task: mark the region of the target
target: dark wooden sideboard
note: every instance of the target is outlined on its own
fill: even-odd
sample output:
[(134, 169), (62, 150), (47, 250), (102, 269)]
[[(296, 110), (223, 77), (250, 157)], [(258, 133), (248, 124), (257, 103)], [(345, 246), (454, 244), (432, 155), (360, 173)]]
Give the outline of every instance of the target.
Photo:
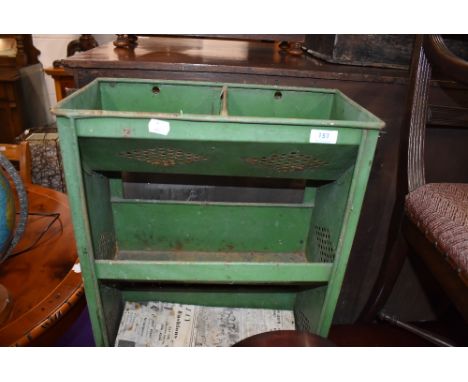
[[(78, 88), (99, 77), (140, 78), (214, 81), (328, 88), (337, 88), (386, 122), (386, 127), (380, 138), (357, 232), (335, 317), (334, 323), (349, 323), (355, 320), (367, 299), (378, 272), (384, 250), (395, 193), (395, 184), (398, 153), (399, 132), (404, 119), (408, 77), (406, 70), (350, 66), (326, 63), (307, 54), (295, 56), (286, 53), (274, 42), (171, 37), (140, 37), (135, 49), (117, 48), (111, 43), (80, 53), (63, 61), (65, 69), (73, 74)], [(432, 127), (429, 131), (427, 157), (434, 174), (444, 167), (439, 162), (449, 162), (453, 164), (451, 172), (442, 174), (442, 179), (466, 181), (468, 176), (462, 163), (468, 163), (468, 152), (462, 143), (466, 136), (456, 128), (457, 113), (463, 113), (468, 104), (468, 92), (447, 81), (433, 81), (432, 92)], [(413, 273), (410, 269), (394, 290), (396, 296), (406, 294), (404, 299), (391, 298), (386, 310), (396, 313), (403, 319), (423, 319), (432, 314), (426, 298)]]
[[(0, 142), (5, 143), (13, 143), (18, 136), (28, 127), (27, 107), (21, 83), (21, 69), (39, 63), (37, 58), (40, 53), (33, 45), (32, 39), (32, 35), (0, 35), (0, 44), (5, 50), (0, 53)], [(15, 54), (5, 54), (7, 48)]]
[(25, 128), (25, 114), (19, 73), (15, 70), (0, 70), (0, 142), (5, 143), (13, 143), (16, 137), (22, 133)]

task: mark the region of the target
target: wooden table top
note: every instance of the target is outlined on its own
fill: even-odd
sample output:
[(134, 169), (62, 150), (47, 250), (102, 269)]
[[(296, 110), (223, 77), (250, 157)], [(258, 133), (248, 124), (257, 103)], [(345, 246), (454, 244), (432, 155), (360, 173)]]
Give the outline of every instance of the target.
[[(29, 251), (9, 259), (0, 265), (0, 281), (8, 290), (12, 299), (13, 305), (9, 318), (0, 328), (0, 346), (17, 345), (26, 345), (34, 341), (52, 327), (65, 316), (67, 312), (83, 298), (83, 286), (81, 276), (81, 272), (76, 270), (77, 254), (67, 196), (51, 189), (35, 185), (27, 185), (30, 212), (60, 212), (60, 222), (56, 221), (35, 247)], [(52, 217), (34, 216), (30, 215), (24, 236), (14, 251), (19, 251), (28, 247), (51, 221)]]
[(77, 54), (64, 60), (64, 66), (69, 69), (104, 69), (162, 70), (195, 72), (200, 71), (264, 75), (342, 79), (365, 81), (376, 81), (383, 82), (406, 81), (408, 73), (404, 70), (362, 67), (330, 64), (306, 54), (298, 57), (282, 52), (277, 43), (264, 41), (247, 41), (200, 38), (165, 37), (139, 37), (138, 46), (134, 49), (116, 48), (110, 43)]

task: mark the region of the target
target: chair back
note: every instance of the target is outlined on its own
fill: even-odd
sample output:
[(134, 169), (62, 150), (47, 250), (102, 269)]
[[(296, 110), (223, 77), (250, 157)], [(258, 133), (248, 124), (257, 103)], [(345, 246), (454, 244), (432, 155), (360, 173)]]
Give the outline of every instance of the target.
[(402, 155), (403, 161), (400, 165), (407, 169), (407, 188), (404, 193), (410, 192), (425, 184), (424, 151), (425, 129), (428, 117), (429, 88), (433, 68), (436, 68), (439, 73), (457, 82), (468, 84), (468, 62), (454, 55), (445, 44), (441, 35), (425, 35), (416, 37), (411, 67), (408, 118), (407, 130), (402, 132), (402, 140), (400, 148), (406, 155)]
[(5, 157), (11, 161), (19, 163), (19, 173), (22, 179), (25, 184), (32, 184), (31, 167), (31, 156), (28, 142), (24, 141), (19, 144), (0, 144), (0, 151)]

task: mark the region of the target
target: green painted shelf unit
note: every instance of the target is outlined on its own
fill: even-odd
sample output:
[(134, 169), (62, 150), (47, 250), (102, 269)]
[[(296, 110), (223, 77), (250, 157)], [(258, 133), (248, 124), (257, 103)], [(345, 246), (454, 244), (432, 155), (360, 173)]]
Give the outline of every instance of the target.
[[(384, 126), (383, 122), (337, 90), (237, 84), (102, 78), (94, 81), (60, 102), (53, 110), (57, 117), (64, 168), (76, 239), (96, 345), (110, 346), (114, 344), (125, 301), (143, 301), (154, 300), (212, 306), (285, 309), (293, 310), (297, 328), (326, 336), (330, 328), (358, 221), (380, 129)], [(184, 200), (133, 198), (126, 196), (124, 175), (138, 173), (206, 179), (222, 179), (291, 184), (301, 192), (299, 201), (289, 202)], [(244, 189), (239, 186), (238, 193), (241, 197)]]

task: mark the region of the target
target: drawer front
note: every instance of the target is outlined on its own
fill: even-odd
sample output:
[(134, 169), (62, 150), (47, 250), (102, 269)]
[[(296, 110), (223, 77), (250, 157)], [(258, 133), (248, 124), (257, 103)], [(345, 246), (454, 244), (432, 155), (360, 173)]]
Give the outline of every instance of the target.
[(7, 82), (0, 82), (0, 100), (3, 101), (15, 101), (15, 84), (17, 83)]

